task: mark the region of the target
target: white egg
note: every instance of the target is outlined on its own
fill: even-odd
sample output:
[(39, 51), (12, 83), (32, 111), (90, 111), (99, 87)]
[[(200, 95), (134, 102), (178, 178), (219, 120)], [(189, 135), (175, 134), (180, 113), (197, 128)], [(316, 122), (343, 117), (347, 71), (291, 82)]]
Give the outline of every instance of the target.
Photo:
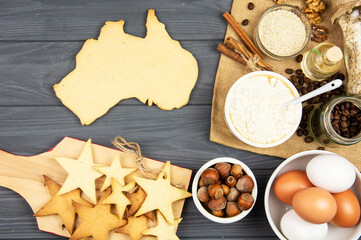
[(323, 240), (326, 236), (328, 231), (328, 227), (327, 223), (321, 224), (314, 224), (306, 221), (299, 217), (293, 209), (291, 209), (282, 216), (281, 220), (280, 225), (283, 235), (289, 240)]
[(345, 191), (351, 187), (355, 181), (356, 175), (354, 167), (348, 160), (338, 155), (326, 154), (328, 155), (319, 155), (313, 158), (307, 165), (306, 170), (307, 176), (312, 183), (316, 186), (324, 189), (332, 193), (336, 193)]

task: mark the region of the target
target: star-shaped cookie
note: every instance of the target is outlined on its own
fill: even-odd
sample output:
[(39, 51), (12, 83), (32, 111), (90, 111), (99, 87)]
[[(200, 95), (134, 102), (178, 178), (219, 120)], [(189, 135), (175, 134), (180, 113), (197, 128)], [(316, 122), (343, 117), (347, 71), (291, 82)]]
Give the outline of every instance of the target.
[(121, 162), (118, 154), (116, 154), (112, 162), (111, 166), (95, 166), (94, 168), (105, 175), (106, 175), (106, 178), (101, 188), (101, 191), (103, 191), (111, 185), (111, 179), (113, 178), (117, 181), (118, 181), (121, 186), (125, 186), (124, 178), (128, 175), (138, 169), (136, 168), (124, 168), (121, 166)]
[(65, 194), (58, 196), (55, 194), (60, 190), (61, 186), (45, 175), (43, 175), (45, 182), (51, 196), (51, 199), (38, 211), (33, 215), (36, 217), (51, 215), (56, 214), (60, 216), (66, 228), (70, 234), (72, 234), (76, 215), (76, 212), (72, 204), (72, 201), (88, 206), (93, 206), (93, 205), (81, 198), (81, 189), (76, 189)]
[[(127, 218), (128, 218), (136, 213), (139, 209), (143, 203), (146, 197), (146, 194), (142, 188), (139, 188), (137, 192), (127, 193), (126, 196), (131, 202), (131, 205), (127, 213)], [(151, 211), (144, 214), (146, 217), (152, 221), (155, 221), (155, 217), (154, 216), (153, 211)]]
[(138, 211), (134, 216), (139, 216), (147, 212), (157, 209), (162, 213), (167, 222), (172, 224), (174, 222), (174, 218), (172, 206), (172, 203), (178, 200), (186, 198), (191, 196), (191, 194), (183, 190), (176, 187), (172, 186), (170, 181), (171, 179), (170, 162), (168, 161), (164, 165), (163, 170), (159, 174), (156, 180), (147, 179), (139, 177), (134, 177), (135, 180), (140, 187), (146, 192), (147, 196), (144, 202)]
[(128, 192), (134, 189), (135, 187), (135, 182), (133, 181), (126, 185), (127, 186), (122, 186), (114, 179), (112, 179), (112, 193), (102, 202), (105, 204), (114, 204), (116, 205), (117, 213), (120, 219), (122, 219), (126, 208), (128, 204), (129, 205), (133, 203), (123, 194), (123, 191)]
[(81, 153), (79, 158), (76, 160), (70, 158), (62, 157), (55, 157), (56, 161), (64, 168), (68, 175), (63, 185), (59, 191), (58, 191), (57, 195), (63, 194), (73, 190), (79, 188), (88, 196), (93, 203), (96, 203), (96, 197), (95, 180), (103, 175), (103, 174), (98, 171), (94, 169), (93, 157), (91, 143), (91, 139), (89, 139), (86, 144)]
[(149, 235), (156, 236), (158, 240), (179, 240), (175, 233), (176, 228), (179, 223), (182, 219), (174, 220), (173, 220), (171, 224), (166, 221), (165, 220), (162, 215), (158, 210), (157, 212), (157, 226), (146, 230), (142, 233), (145, 235)]
[(119, 217), (115, 215), (110, 212), (111, 205), (107, 204), (103, 204), (104, 199), (111, 193), (111, 189), (108, 189), (104, 195), (94, 207), (90, 207), (77, 203), (73, 201), (73, 205), (81, 220), (80, 224), (71, 237), (70, 240), (75, 240), (83, 238), (92, 236), (96, 240), (108, 240), (109, 231), (113, 229), (118, 228), (127, 224), (127, 221), (123, 219), (119, 219)]
[(133, 216), (128, 218), (128, 224), (121, 228), (115, 231), (117, 233), (122, 233), (127, 234), (129, 235), (131, 240), (137, 240), (141, 239), (143, 235), (143, 231), (147, 230), (148, 228), (147, 223), (147, 219), (145, 216), (135, 217)]

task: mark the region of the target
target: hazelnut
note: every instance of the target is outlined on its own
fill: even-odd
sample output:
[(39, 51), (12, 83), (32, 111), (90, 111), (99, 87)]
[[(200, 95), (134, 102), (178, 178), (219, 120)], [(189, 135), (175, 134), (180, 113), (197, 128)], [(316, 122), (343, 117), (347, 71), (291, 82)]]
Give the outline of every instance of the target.
[(198, 199), (202, 202), (206, 202), (208, 201), (210, 197), (208, 193), (208, 188), (206, 186), (202, 186), (204, 187), (199, 188), (197, 194)]
[(215, 216), (219, 217), (223, 217), (224, 215), (224, 210), (214, 210), (216, 211), (212, 211), (212, 214)]
[(208, 186), (208, 193), (210, 197), (217, 200), (218, 199), (222, 197), (224, 193), (222, 188), (221, 185), (217, 184), (212, 184)]
[(247, 210), (251, 208), (254, 202), (254, 199), (252, 195), (248, 193), (244, 193), (240, 195), (237, 202), (239, 207), (242, 211)]
[(227, 185), (223, 184), (221, 186), (223, 190), (224, 194), (224, 195), (228, 195), (230, 191), (230, 189)]
[(238, 197), (239, 197), (240, 193), (235, 187), (233, 187), (229, 189), (231, 190), (230, 191), (228, 195), (227, 196), (227, 200), (231, 202), (233, 202), (237, 201)]
[(201, 175), (201, 179), (205, 185), (215, 184), (219, 179), (219, 175), (217, 170), (213, 168), (207, 168)]
[(231, 167), (230, 174), (233, 176), (237, 179), (238, 179), (243, 176), (243, 170), (242, 166), (238, 164), (235, 164)]
[(226, 208), (226, 212), (227, 216), (232, 217), (237, 215), (241, 212), (236, 202), (228, 202)]
[(234, 187), (236, 185), (237, 181), (233, 176), (228, 176), (225, 181), (226, 185), (230, 187)]
[(199, 187), (201, 187), (206, 186), (202, 180), (201, 178), (199, 181)]
[(221, 162), (219, 163), (217, 163), (214, 167), (218, 172), (221, 178), (224, 179), (229, 176), (230, 172), (231, 166), (229, 163)]
[(247, 175), (243, 176), (237, 181), (236, 187), (240, 192), (245, 193), (243, 192), (248, 192), (248, 193), (252, 191), (254, 187), (254, 183), (251, 177)]
[(214, 199), (210, 199), (207, 204), (208, 208), (213, 211), (222, 210), (226, 207), (226, 203), (227, 203), (226, 199), (224, 196), (216, 200)]

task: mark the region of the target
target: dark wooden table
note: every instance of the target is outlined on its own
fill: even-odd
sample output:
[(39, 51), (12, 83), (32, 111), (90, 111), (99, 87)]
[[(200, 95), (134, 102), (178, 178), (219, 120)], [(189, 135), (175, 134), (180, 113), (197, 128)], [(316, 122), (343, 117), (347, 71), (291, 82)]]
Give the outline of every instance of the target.
[[(265, 186), (271, 173), (284, 159), (259, 155), (222, 146), (209, 141), (211, 105), (215, 75), (220, 54), (215, 50), (218, 43), (223, 40), (227, 24), (220, 14), (231, 9), (232, 0), (201, 0), (197, 1), (155, 0), (129, 0), (125, 1), (107, 0), (98, 1), (84, 0), (77, 1), (71, 0), (58, 1), (54, 0), (0, 0), (0, 148), (15, 154), (26, 155), (34, 155), (48, 150), (65, 136), (69, 136), (85, 140), (92, 138), (92, 142), (111, 147), (111, 140), (118, 135), (139, 143), (145, 156), (164, 161), (169, 160), (173, 163), (196, 171), (205, 162), (216, 157), (227, 156), (242, 160), (254, 171), (259, 185), (259, 195), (254, 210), (242, 221), (232, 224), (221, 225), (207, 220), (197, 210), (191, 199), (186, 200), (183, 213), (183, 219), (178, 231), (179, 239), (265, 239), (276, 238), (266, 219), (263, 202)], [(145, 17), (149, 8), (154, 8), (160, 21), (164, 23), (171, 37), (180, 41), (182, 46), (194, 54), (199, 63), (199, 76), (188, 105), (178, 110), (164, 111), (155, 106), (148, 107), (133, 99), (122, 101), (104, 116), (89, 126), (81, 126), (77, 117), (61, 104), (54, 94), (52, 86), (57, 83), (75, 67), (75, 56), (87, 38), (97, 38), (101, 26), (107, 21), (124, 19), (126, 32), (141, 37), (145, 36)], [(65, 239), (60, 237), (39, 231), (31, 209), (22, 197), (7, 189), (0, 187), (0, 239)]]

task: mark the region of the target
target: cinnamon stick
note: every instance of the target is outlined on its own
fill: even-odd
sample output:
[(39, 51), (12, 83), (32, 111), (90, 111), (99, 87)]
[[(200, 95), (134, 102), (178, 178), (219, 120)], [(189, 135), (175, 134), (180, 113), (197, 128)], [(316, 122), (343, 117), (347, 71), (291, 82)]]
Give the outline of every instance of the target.
[[(226, 43), (228, 43), (232, 46), (231, 48), (238, 50), (238, 51), (249, 59), (254, 57), (254, 55), (245, 48), (240, 42), (233, 38), (234, 37), (229, 36), (228, 38), (227, 36)], [(272, 66), (267, 63), (262, 59), (260, 58), (258, 62), (257, 63), (260, 67), (264, 68), (267, 70), (272, 70), (273, 68)], [(228, 46), (228, 44), (225, 45)]]
[(258, 50), (252, 41), (247, 35), (244, 31), (235, 20), (229, 13), (230, 12), (226, 12), (222, 15), (235, 31), (244, 43), (249, 49), (253, 54), (258, 54), (261, 59), (264, 59), (264, 55)]
[(217, 48), (217, 52), (218, 51), (222, 53), (236, 61), (246, 66), (247, 64), (243, 58), (237, 53), (235, 52), (230, 48), (221, 43), (220, 43)]

